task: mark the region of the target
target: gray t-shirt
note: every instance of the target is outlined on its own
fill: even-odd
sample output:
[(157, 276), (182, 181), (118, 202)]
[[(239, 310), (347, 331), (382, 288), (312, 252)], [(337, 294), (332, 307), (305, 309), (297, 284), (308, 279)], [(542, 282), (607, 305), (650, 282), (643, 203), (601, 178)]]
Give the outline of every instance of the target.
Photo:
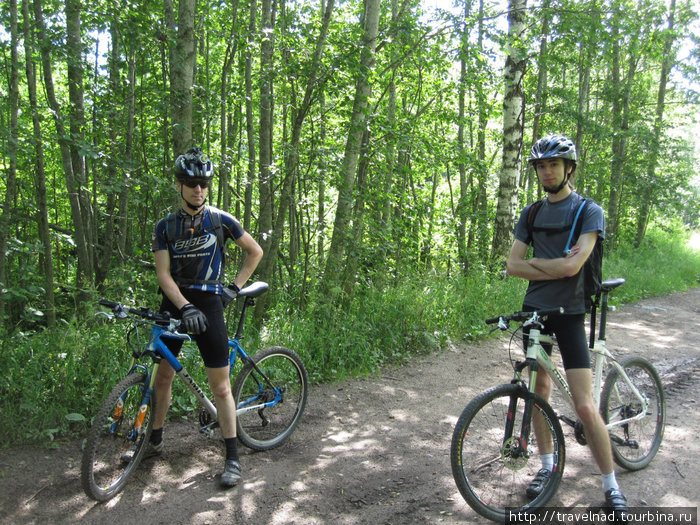
[[(514, 231), (515, 238), (527, 244), (532, 244), (535, 257), (549, 259), (564, 257), (564, 250), (569, 237), (575, 214), (582, 197), (573, 191), (569, 196), (561, 201), (552, 203), (546, 198), (536, 213), (533, 228), (563, 229), (561, 232), (541, 231), (533, 231), (531, 239), (528, 231), (527, 222), (528, 213), (532, 204), (523, 209)], [(563, 306), (566, 314), (578, 314), (586, 312), (584, 297), (582, 271), (575, 276), (554, 280), (530, 281), (525, 297), (524, 304), (537, 309), (549, 309)], [(582, 223), (581, 234), (597, 231), (600, 237), (604, 238), (605, 227), (604, 214), (602, 208), (590, 200), (584, 208), (579, 219)], [(571, 245), (577, 242), (573, 239)]]

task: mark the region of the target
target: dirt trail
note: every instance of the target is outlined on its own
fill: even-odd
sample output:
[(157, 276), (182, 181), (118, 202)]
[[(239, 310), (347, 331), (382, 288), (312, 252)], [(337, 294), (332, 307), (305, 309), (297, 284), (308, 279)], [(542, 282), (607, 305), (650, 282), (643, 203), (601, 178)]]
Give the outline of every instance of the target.
[[(80, 442), (71, 443), (57, 450), (23, 447), (0, 451), (0, 523), (62, 523), (127, 524), (142, 521), (149, 524), (335, 524), (484, 523), (461, 498), (450, 475), (449, 450), (452, 429), (462, 409), (476, 393), (510, 379), (505, 341), (494, 340), (472, 345), (458, 345), (442, 353), (418, 359), (406, 367), (385, 369), (382, 377), (314, 387), (301, 425), (288, 442), (276, 450), (256, 454), (242, 447), (243, 483), (229, 491), (219, 489), (220, 444), (199, 434), (193, 422), (168, 422), (165, 458), (146, 460), (122, 494), (106, 504), (95, 504), (82, 493), (79, 480)], [(632, 506), (699, 506), (700, 469), (699, 411), (700, 375), (700, 287), (687, 292), (647, 300), (623, 307), (610, 316), (608, 346), (619, 354), (639, 353), (651, 359), (660, 371), (667, 390), (667, 427), (661, 450), (649, 467), (641, 472), (619, 472), (618, 478)], [(599, 478), (586, 448), (578, 445), (567, 427), (567, 463), (562, 484), (552, 505), (585, 507), (602, 503)]]

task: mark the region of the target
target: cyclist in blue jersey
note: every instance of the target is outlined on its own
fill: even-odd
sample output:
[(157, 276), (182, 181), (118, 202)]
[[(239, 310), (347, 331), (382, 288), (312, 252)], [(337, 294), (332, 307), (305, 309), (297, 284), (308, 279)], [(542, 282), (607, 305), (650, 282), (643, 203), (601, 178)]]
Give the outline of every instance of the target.
[[(177, 190), (181, 197), (181, 209), (158, 222), (155, 228), (152, 249), (154, 253), (157, 278), (163, 297), (160, 311), (167, 311), (179, 319), (197, 343), (205, 365), (210, 386), (216, 402), (220, 426), (226, 449), (224, 470), (221, 476), (221, 484), (227, 487), (234, 486), (241, 478), (241, 468), (237, 448), (235, 407), (229, 378), (228, 339), (224, 318), (222, 295), (234, 296), (250, 277), (263, 256), (262, 249), (231, 215), (221, 210), (205, 205), (209, 186), (213, 176), (213, 165), (199, 148), (194, 148), (176, 158), (174, 170)], [(156, 374), (155, 385), (156, 407), (152, 434), (144, 457), (163, 454), (163, 428), (171, 397), (171, 388), (175, 372), (167, 362), (162, 361)], [(224, 245), (229, 238), (246, 252), (246, 257), (232, 285), (225, 288), (222, 283), (224, 264)], [(168, 347), (177, 355), (183, 341), (169, 341)]]
[[(564, 307), (564, 314), (550, 315), (545, 323), (545, 332), (556, 336), (577, 414), (582, 422), (585, 435), (595, 461), (601, 473), (606, 505), (613, 513), (616, 521), (625, 521), (628, 512), (626, 499), (620, 490), (615, 475), (610, 439), (604, 422), (595, 405), (592, 395), (592, 372), (584, 322), (586, 308), (583, 293), (582, 268), (592, 251), (599, 236), (604, 237), (604, 211), (596, 204), (587, 207), (582, 219), (583, 225), (579, 239), (566, 255), (564, 251), (573, 220), (573, 214), (581, 198), (572, 189), (570, 180), (576, 168), (577, 155), (574, 141), (559, 135), (552, 135), (539, 139), (532, 148), (529, 159), (547, 196), (534, 219), (531, 229), (537, 227), (531, 234), (527, 225), (530, 205), (522, 211), (515, 229), (515, 239), (507, 262), (508, 274), (530, 280), (523, 304), (524, 311)], [(552, 451), (544, 443), (540, 448), (542, 467), (526, 490), (527, 496), (534, 499), (540, 494), (552, 472), (553, 464)], [(536, 382), (536, 392), (548, 400), (552, 387), (551, 380), (547, 374), (539, 373)], [(541, 422), (535, 419), (533, 425), (536, 435), (540, 434)], [(528, 248), (532, 243), (535, 256), (528, 258)]]

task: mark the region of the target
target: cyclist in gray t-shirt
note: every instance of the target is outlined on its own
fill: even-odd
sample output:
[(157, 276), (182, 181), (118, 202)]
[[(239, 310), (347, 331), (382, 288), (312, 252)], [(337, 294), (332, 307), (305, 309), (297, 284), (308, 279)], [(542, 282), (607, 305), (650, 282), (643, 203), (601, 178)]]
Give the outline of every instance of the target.
[[(615, 475), (610, 439), (604, 421), (597, 410), (592, 397), (592, 374), (584, 324), (585, 308), (581, 270), (594, 248), (598, 237), (604, 235), (604, 216), (600, 206), (585, 206), (581, 234), (568, 255), (564, 253), (569, 231), (551, 232), (572, 223), (572, 215), (581, 198), (571, 190), (570, 179), (576, 168), (577, 153), (574, 143), (564, 136), (552, 135), (540, 139), (533, 147), (528, 161), (534, 168), (547, 196), (535, 217), (534, 228), (527, 226), (529, 206), (523, 210), (515, 229), (515, 238), (507, 263), (508, 274), (530, 280), (523, 306), (524, 310), (550, 309), (564, 306), (564, 314), (548, 316), (544, 330), (556, 336), (577, 413), (583, 425), (586, 438), (601, 474), (607, 507), (621, 520), (627, 515), (627, 500), (620, 490)], [(552, 471), (553, 465), (552, 451), (542, 445), (539, 451), (543, 466), (528, 487), (526, 493), (532, 499), (539, 495)], [(537, 374), (536, 392), (548, 400), (552, 387), (551, 380), (547, 374)], [(542, 421), (534, 420), (534, 427), (539, 443), (544, 443), (539, 438)], [(528, 258), (529, 244), (533, 244), (533, 256)]]

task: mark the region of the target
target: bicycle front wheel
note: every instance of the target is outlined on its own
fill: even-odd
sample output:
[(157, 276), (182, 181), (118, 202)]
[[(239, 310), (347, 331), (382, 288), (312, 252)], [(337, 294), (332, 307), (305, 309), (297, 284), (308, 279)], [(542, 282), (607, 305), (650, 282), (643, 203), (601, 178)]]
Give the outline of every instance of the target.
[(614, 458), (617, 464), (629, 470), (638, 470), (647, 466), (656, 454), (662, 441), (665, 424), (665, 395), (660, 377), (653, 365), (643, 357), (635, 356), (623, 360), (620, 364), (629, 381), (613, 366), (605, 381), (601, 396), (600, 410), (605, 423), (611, 426), (609, 430)]
[(298, 424), (303, 413), (308, 398), (308, 382), (307, 373), (302, 361), (296, 353), (283, 347), (273, 347), (261, 351), (253, 357), (253, 363), (246, 364), (236, 379), (233, 389), (234, 398), (237, 404), (237, 431), (239, 440), (245, 445), (255, 450), (268, 450), (279, 446), (294, 430)]
[(113, 388), (98, 411), (88, 435), (82, 457), (81, 470), (81, 481), (84, 491), (89, 497), (98, 501), (106, 501), (114, 497), (124, 486), (139, 464), (152, 429), (152, 417), (155, 407), (155, 397), (150, 395), (150, 400), (142, 411), (142, 403), (147, 386), (145, 373), (135, 373), (127, 376)]
[[(523, 426), (523, 415), (527, 400), (533, 395), (519, 385), (509, 384), (499, 386), (482, 393), (469, 403), (462, 413), (453, 432), (451, 447), (451, 462), (453, 477), (462, 496), (473, 509), (486, 518), (503, 523), (509, 512), (527, 512), (543, 506), (554, 494), (561, 480), (565, 461), (565, 449), (563, 432), (556, 415), (548, 403), (540, 395), (534, 394), (532, 406), (532, 423), (538, 427), (537, 435), (531, 431), (526, 443), (522, 442), (520, 437)], [(552, 451), (554, 458), (554, 468), (541, 493), (532, 500), (526, 494), (527, 487), (542, 466), (538, 454), (541, 447), (543, 453)]]

